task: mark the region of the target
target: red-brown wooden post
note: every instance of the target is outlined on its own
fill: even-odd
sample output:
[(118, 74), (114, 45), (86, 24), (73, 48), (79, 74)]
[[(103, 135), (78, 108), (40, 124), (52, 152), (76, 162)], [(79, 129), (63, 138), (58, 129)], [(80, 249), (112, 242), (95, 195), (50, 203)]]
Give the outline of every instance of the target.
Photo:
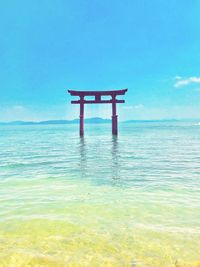
[[(101, 91), (84, 91), (68, 90), (69, 93), (73, 96), (78, 96), (80, 100), (72, 100), (71, 103), (74, 104), (79, 104), (80, 106), (80, 127), (79, 131), (81, 136), (85, 135), (84, 134), (84, 105), (87, 104), (112, 104), (112, 134), (117, 136), (118, 132), (118, 118), (116, 110), (116, 104), (118, 103), (122, 103), (126, 102), (124, 100), (116, 99), (117, 95), (125, 95), (128, 89), (121, 89), (121, 90)], [(86, 96), (92, 96), (96, 99), (93, 100), (88, 100), (83, 98)], [(111, 96), (111, 99), (105, 100), (100, 97), (103, 96)]]
[(118, 133), (118, 124), (116, 110), (116, 97), (114, 94), (112, 97), (112, 133), (113, 135), (117, 135)]
[(80, 136), (83, 136), (84, 134), (84, 98), (82, 95), (80, 98), (80, 126), (79, 133), (80, 131)]

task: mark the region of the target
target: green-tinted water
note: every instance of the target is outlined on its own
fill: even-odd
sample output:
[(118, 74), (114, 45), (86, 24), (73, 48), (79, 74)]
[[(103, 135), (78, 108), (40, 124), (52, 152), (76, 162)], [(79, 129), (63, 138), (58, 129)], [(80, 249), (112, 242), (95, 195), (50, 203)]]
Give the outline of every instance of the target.
[(142, 123), (138, 124), (121, 124), (119, 138), (113, 138), (110, 133), (110, 125), (87, 125), (85, 139), (79, 139), (77, 125), (53, 126), (10, 126), (0, 127), (0, 266), (24, 267), (25, 266), (128, 266), (145, 267), (198, 266), (200, 246), (200, 141), (200, 126), (190, 123)]

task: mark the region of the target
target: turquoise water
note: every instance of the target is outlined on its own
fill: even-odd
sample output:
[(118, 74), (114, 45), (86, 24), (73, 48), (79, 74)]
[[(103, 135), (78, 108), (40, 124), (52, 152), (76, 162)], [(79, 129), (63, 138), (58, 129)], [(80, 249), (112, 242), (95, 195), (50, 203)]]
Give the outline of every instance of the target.
[(90, 124), (86, 125), (84, 140), (78, 137), (78, 125), (10, 126), (0, 126), (0, 266), (20, 267), (29, 266), (133, 266), (139, 267), (200, 266), (200, 131), (200, 125), (196, 123), (121, 123), (118, 139), (111, 136), (111, 124)]

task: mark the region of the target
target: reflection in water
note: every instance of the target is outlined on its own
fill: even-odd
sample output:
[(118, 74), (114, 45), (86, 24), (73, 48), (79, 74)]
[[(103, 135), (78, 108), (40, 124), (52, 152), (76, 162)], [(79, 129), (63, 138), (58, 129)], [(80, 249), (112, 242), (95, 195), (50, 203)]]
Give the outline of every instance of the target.
[[(119, 159), (118, 140), (117, 136), (112, 136), (112, 138), (107, 142), (107, 146), (108, 150), (106, 150), (105, 154), (102, 155), (100, 150), (98, 154), (99, 144), (101, 148), (101, 146), (105, 145), (100, 143), (99, 142), (94, 144), (94, 150), (96, 150), (96, 156), (97, 154), (95, 165), (94, 167), (94, 158), (89, 154), (93, 152), (93, 151), (87, 149), (89, 145), (84, 137), (81, 137), (79, 141), (79, 145), (80, 161), (79, 165), (80, 167), (81, 178), (91, 177), (95, 180), (100, 182), (100, 184), (109, 183), (114, 180), (116, 181), (116, 180), (120, 179), (119, 168)], [(99, 169), (103, 170), (101, 172), (95, 173), (95, 176), (92, 174)], [(102, 139), (102, 143), (104, 143), (103, 141)], [(107, 170), (106, 172), (104, 171)]]
[(119, 155), (118, 146), (118, 137), (116, 136), (112, 136), (112, 151), (111, 149), (112, 157), (112, 179), (117, 180), (120, 178), (119, 173), (119, 159), (118, 161), (119, 156), (118, 153)]
[(38, 127), (34, 126), (2, 126), (0, 131), (0, 200), (1, 204), (0, 215), (0, 267), (13, 266), (47, 266), (132, 266), (170, 267), (187, 266), (184, 262), (194, 262), (199, 260), (200, 237), (199, 233), (200, 223), (199, 213), (200, 193), (199, 178), (200, 168), (199, 161), (200, 139), (200, 126), (182, 126), (176, 122), (170, 127), (163, 122), (155, 125), (149, 122), (138, 124), (123, 124), (124, 130), (118, 137), (113, 137), (110, 133), (110, 125), (98, 126), (90, 134), (81, 139), (77, 138), (77, 128), (73, 125), (46, 125)]
[(86, 152), (86, 145), (84, 137), (80, 137), (79, 150), (80, 148), (80, 168), (81, 178), (85, 178), (86, 176), (87, 163)]

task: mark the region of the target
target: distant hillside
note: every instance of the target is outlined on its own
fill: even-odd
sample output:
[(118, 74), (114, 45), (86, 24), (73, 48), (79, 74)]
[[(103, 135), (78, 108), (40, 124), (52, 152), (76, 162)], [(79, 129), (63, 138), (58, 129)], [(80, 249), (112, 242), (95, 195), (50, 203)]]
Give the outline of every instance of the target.
[[(22, 125), (47, 125), (66, 124), (79, 124), (79, 119), (76, 119), (72, 120), (51, 120), (35, 122), (31, 121), (20, 121), (4, 122), (0, 122), (0, 126), (3, 125), (17, 125), (15, 126)], [(199, 122), (200, 120), (200, 119), (180, 119), (182, 120), (174, 119), (165, 119), (161, 120), (131, 120), (123, 121), (122, 123), (154, 123), (174, 122)], [(95, 118), (87, 118), (83, 121), (87, 124), (97, 123), (101, 124), (106, 123), (111, 123), (111, 119), (104, 119), (97, 117), (93, 117)]]
[[(4, 122), (0, 122), (0, 125), (42, 125), (59, 124), (77, 124), (79, 123), (79, 119), (75, 119), (73, 120), (50, 120), (37, 122), (27, 121), (20, 121)], [(104, 119), (96, 117), (94, 118), (87, 118), (83, 121), (86, 123), (111, 123), (111, 120), (109, 119)]]
[(145, 123), (150, 122), (148, 123), (159, 122), (176, 122), (181, 121), (183, 120), (173, 119), (165, 119), (161, 120), (128, 120), (123, 122), (126, 123), (137, 123), (137, 122), (141, 123), (141, 122)]
[[(75, 124), (79, 123), (79, 119), (76, 119), (72, 120), (54, 120), (42, 121), (35, 124), (44, 124), (42, 125), (47, 124)], [(111, 123), (111, 120), (109, 119), (104, 119), (96, 117), (94, 118), (87, 118), (83, 121), (86, 123)]]

